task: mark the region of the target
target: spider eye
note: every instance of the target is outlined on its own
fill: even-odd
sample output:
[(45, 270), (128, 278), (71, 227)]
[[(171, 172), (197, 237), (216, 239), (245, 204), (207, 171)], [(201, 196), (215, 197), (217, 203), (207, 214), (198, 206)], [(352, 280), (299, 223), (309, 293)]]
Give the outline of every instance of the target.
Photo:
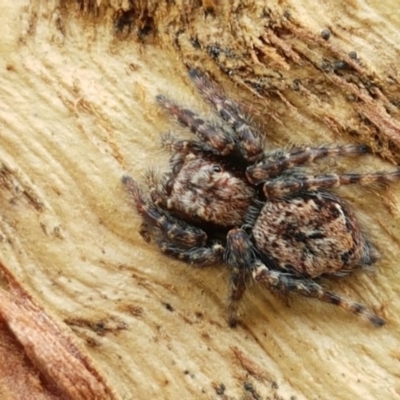
[(212, 167), (212, 171), (215, 172), (221, 172), (221, 167), (219, 165), (215, 165)]

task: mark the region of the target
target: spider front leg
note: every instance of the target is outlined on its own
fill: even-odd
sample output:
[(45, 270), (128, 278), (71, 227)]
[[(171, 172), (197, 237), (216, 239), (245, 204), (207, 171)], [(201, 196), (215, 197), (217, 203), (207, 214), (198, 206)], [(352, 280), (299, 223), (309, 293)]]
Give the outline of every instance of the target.
[(256, 185), (271, 178), (275, 177), (288, 169), (318, 160), (318, 159), (336, 156), (362, 155), (367, 153), (369, 149), (367, 145), (352, 145), (329, 147), (317, 147), (299, 148), (288, 151), (275, 151), (269, 154), (266, 154), (264, 160), (246, 169), (246, 176), (249, 182)]
[(270, 270), (258, 260), (253, 266), (252, 276), (256, 282), (269, 289), (276, 290), (283, 292), (291, 292), (299, 294), (306, 297), (311, 297), (330, 304), (336, 305), (357, 315), (369, 321), (376, 326), (380, 327), (384, 325), (385, 321), (380, 317), (372, 312), (365, 306), (353, 301), (344, 298), (334, 293), (327, 291), (314, 281), (300, 278), (293, 275), (274, 270)]
[(169, 179), (171, 178), (171, 174), (165, 174), (160, 178), (155, 170), (151, 169), (146, 172), (145, 177), (150, 191), (150, 195), (152, 202), (155, 206), (165, 206), (165, 200), (167, 191), (167, 187)]
[(302, 175), (296, 174), (292, 175), (284, 175), (280, 178), (266, 182), (263, 188), (265, 194), (267, 198), (276, 198), (283, 197), (287, 195), (307, 191), (315, 191), (323, 189), (336, 188), (343, 185), (355, 184), (359, 184), (363, 186), (369, 186), (375, 183), (381, 183), (383, 184), (397, 181), (400, 177), (400, 170), (392, 172), (385, 172), (358, 174), (352, 173), (339, 175), (337, 174), (327, 174), (312, 176)]
[(161, 106), (167, 110), (172, 115), (184, 126), (190, 128), (192, 132), (201, 137), (208, 146), (218, 154), (223, 155), (229, 155), (234, 151), (235, 147), (234, 139), (226, 132), (220, 128), (216, 127), (200, 118), (199, 116), (190, 110), (179, 106), (162, 95), (158, 95), (157, 100)]
[(161, 233), (161, 235), (174, 243), (188, 248), (191, 247), (198, 247), (204, 246), (207, 240), (207, 234), (201, 229), (189, 224), (182, 220), (173, 217), (144, 197), (135, 181), (130, 176), (124, 176), (122, 180), (132, 197), (136, 209), (145, 221), (144, 227), (149, 227), (151, 229), (158, 229)]
[(220, 89), (212, 82), (207, 79), (203, 73), (196, 69), (191, 69), (189, 74), (200, 93), (217, 111), (225, 121), (231, 125), (235, 133), (236, 143), (243, 158), (249, 162), (254, 162), (260, 159), (263, 153), (263, 145), (261, 137), (258, 132), (249, 125), (243, 112), (237, 103), (226, 97)]
[(164, 135), (163, 134), (161, 142), (163, 147), (171, 153), (171, 157), (169, 161), (171, 171), (163, 175), (162, 177), (158, 176), (154, 170), (149, 170), (146, 174), (146, 178), (150, 192), (151, 199), (155, 205), (169, 209), (170, 205), (168, 199), (172, 189), (171, 186), (173, 183), (174, 179), (179, 173), (184, 165), (196, 158), (196, 154), (201, 154), (202, 152), (211, 150), (207, 146), (201, 142), (177, 139), (170, 133), (168, 133)]
[(176, 164), (175, 158), (184, 160), (185, 156), (189, 155), (190, 153), (195, 154), (200, 154), (206, 152), (212, 152), (214, 149), (207, 144), (199, 141), (189, 140), (184, 140), (178, 139), (171, 133), (167, 133), (162, 136), (161, 141), (162, 146), (172, 155), (170, 162), (172, 165)]

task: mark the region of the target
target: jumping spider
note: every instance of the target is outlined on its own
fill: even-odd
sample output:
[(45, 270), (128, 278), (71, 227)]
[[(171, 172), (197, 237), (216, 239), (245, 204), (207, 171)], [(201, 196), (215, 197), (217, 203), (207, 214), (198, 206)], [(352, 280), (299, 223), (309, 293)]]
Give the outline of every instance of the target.
[(322, 276), (343, 275), (358, 268), (369, 268), (380, 256), (363, 233), (351, 209), (338, 195), (327, 190), (343, 185), (358, 183), (367, 186), (377, 182), (392, 182), (400, 177), (400, 171), (359, 174), (352, 173), (312, 175), (300, 167), (326, 157), (363, 155), (369, 150), (366, 145), (354, 145), (319, 147), (301, 147), (290, 150), (265, 151), (262, 139), (258, 132), (250, 126), (239, 105), (224, 96), (223, 92), (198, 70), (191, 70), (190, 75), (199, 92), (216, 110), (224, 121), (218, 126), (203, 120), (190, 110), (181, 107), (163, 96), (157, 96), (158, 103), (197, 136), (198, 140), (180, 140), (169, 134), (163, 137), (163, 146), (170, 151), (170, 172), (158, 177), (153, 171), (148, 174), (149, 196), (144, 193), (132, 178), (124, 175), (123, 182), (132, 197), (136, 209), (143, 219), (141, 234), (148, 239), (153, 238), (162, 252), (200, 267), (225, 262), (231, 270), (230, 287), (229, 322), (232, 327), (237, 323), (238, 306), (250, 279), (271, 290), (280, 293), (292, 292), (339, 306), (363, 317), (377, 326), (384, 326), (384, 320), (364, 306), (324, 289), (315, 279)]

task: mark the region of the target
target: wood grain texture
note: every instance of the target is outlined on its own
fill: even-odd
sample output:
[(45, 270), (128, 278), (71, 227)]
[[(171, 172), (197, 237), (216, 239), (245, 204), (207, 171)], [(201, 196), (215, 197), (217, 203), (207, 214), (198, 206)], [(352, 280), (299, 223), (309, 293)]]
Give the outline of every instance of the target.
[[(171, 129), (185, 136), (183, 130), (156, 105), (155, 96), (160, 93), (214, 118), (187, 78), (187, 66), (197, 67), (212, 75), (231, 96), (246, 106), (273, 149), (293, 144), (368, 143), (377, 154), (355, 159), (340, 159), (322, 167), (356, 171), (393, 170), (400, 157), (399, 79), (400, 13), (386, 1), (317, 2), (309, 1), (262, 1), (144, 2), (27, 1), (3, 2), (0, 73), (0, 258), (15, 278), (83, 350), (96, 367), (96, 374), (114, 389), (102, 398), (274, 399), (397, 399), (400, 395), (400, 311), (399, 226), (400, 183), (388, 188), (345, 188), (339, 191), (350, 203), (382, 256), (374, 274), (357, 274), (341, 280), (327, 281), (326, 285), (350, 298), (372, 306), (387, 319), (387, 325), (379, 330), (333, 306), (294, 297), (289, 306), (276, 297), (253, 288), (241, 308), (241, 324), (233, 330), (226, 323), (228, 273), (224, 267), (197, 270), (162, 255), (152, 244), (145, 244), (138, 232), (140, 222), (120, 181), (124, 173), (140, 178), (149, 166), (167, 166), (167, 157), (159, 148), (159, 135)], [(16, 358), (25, 351), (6, 313), (2, 312), (2, 332), (9, 333), (6, 350)], [(16, 398), (10, 388), (16, 381), (0, 378), (0, 392), (6, 398)], [(126, 13), (133, 25), (115, 26), (116, 16)], [(12, 297), (6, 273), (0, 288)], [(39, 386), (49, 387), (38, 371), (33, 381)], [(321, 30), (330, 28), (330, 40), (322, 39)], [(358, 62), (348, 54), (356, 50)]]

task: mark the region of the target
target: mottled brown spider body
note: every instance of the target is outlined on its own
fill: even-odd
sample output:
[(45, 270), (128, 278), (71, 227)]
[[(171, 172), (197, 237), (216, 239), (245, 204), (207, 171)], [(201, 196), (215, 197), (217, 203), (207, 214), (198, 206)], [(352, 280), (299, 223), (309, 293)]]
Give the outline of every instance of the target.
[(313, 279), (323, 276), (345, 274), (355, 269), (370, 266), (378, 259), (378, 253), (364, 236), (353, 213), (345, 201), (328, 189), (348, 184), (370, 185), (375, 182), (387, 183), (399, 179), (400, 171), (365, 174), (333, 174), (313, 175), (305, 172), (301, 167), (322, 158), (365, 154), (369, 149), (364, 145), (353, 145), (309, 148), (305, 147), (285, 151), (281, 150), (266, 152), (260, 136), (249, 124), (238, 105), (224, 96), (220, 90), (197, 70), (192, 70), (190, 74), (200, 93), (217, 111), (230, 128), (216, 126), (204, 121), (194, 113), (177, 105), (163, 96), (158, 96), (159, 103), (182, 124), (198, 136), (199, 140), (179, 140), (170, 135), (164, 136), (163, 145), (170, 153), (170, 172), (160, 177), (153, 172), (148, 175), (149, 196), (143, 193), (132, 178), (125, 176), (123, 180), (134, 201), (135, 207), (144, 220), (141, 232), (146, 239), (152, 238), (163, 252), (197, 266), (206, 266), (225, 262), (231, 270), (230, 288), (229, 321), (232, 326), (236, 324), (238, 306), (250, 279), (271, 290), (283, 293), (291, 292), (337, 305), (365, 318), (377, 326), (383, 326), (384, 320), (363, 306), (326, 290)]

